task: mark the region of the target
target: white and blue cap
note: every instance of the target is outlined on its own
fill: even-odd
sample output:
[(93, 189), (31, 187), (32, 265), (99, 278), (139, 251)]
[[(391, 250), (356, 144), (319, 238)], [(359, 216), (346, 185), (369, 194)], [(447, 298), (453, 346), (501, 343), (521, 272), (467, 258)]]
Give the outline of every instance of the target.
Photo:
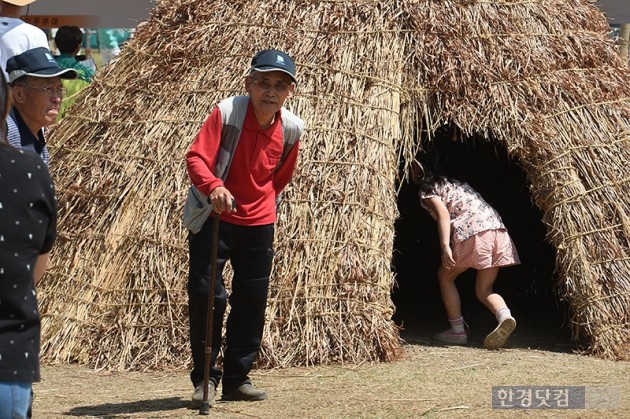
[(281, 71), (289, 75), (293, 81), (297, 84), (297, 80), (295, 76), (296, 68), (292, 59), (285, 53), (281, 51), (272, 49), (264, 50), (257, 53), (252, 60), (251, 65), (251, 70), (255, 70), (261, 72)]
[(44, 78), (60, 77), (66, 79), (73, 79), (77, 77), (77, 72), (71, 68), (64, 69), (60, 68), (52, 54), (46, 47), (38, 47), (26, 51), (18, 55), (11, 57), (7, 62), (6, 71), (9, 75), (9, 83), (13, 83), (16, 80), (24, 76), (28, 76)]

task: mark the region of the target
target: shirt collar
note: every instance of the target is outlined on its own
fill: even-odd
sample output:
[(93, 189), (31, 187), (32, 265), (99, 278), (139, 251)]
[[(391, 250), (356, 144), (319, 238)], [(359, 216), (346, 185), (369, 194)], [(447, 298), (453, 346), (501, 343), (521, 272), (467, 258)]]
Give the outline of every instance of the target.
[(32, 144), (38, 153), (40, 155), (43, 149), (46, 144), (42, 129), (38, 130), (37, 136), (34, 136), (24, 121), (16, 107), (13, 107), (10, 112), (9, 115), (13, 120), (18, 128), (21, 142), (22, 146), (26, 146)]

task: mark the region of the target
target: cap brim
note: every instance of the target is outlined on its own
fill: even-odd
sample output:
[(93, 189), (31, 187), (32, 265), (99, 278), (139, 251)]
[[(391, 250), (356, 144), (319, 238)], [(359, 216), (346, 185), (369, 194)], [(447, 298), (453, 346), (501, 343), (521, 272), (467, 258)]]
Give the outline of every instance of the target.
[(297, 84), (297, 80), (293, 74), (292, 75), (289, 71), (279, 68), (266, 66), (268, 67), (252, 67), (252, 69), (256, 71), (265, 73), (266, 72), (271, 72), (275, 71), (282, 72), (290, 76), (293, 81), (293, 82)]
[(42, 78), (46, 78), (59, 77), (65, 79), (73, 79), (78, 76), (77, 72), (73, 69), (58, 69), (52, 68), (50, 69), (44, 69), (39, 71), (35, 73), (29, 73), (23, 70), (16, 70), (12, 71), (9, 75), (9, 82), (11, 83), (20, 78), (24, 76), (28, 76)]

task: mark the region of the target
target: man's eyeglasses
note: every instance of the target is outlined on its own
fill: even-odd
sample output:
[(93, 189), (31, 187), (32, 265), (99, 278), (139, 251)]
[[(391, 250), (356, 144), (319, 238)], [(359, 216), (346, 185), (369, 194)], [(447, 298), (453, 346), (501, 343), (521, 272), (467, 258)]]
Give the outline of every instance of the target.
[(38, 90), (42, 90), (50, 97), (56, 97), (54, 96), (64, 97), (67, 93), (67, 89), (64, 87), (57, 88), (49, 87), (40, 87), (28, 85), (21, 85), (24, 87)]
[(260, 88), (264, 90), (273, 90), (277, 92), (283, 92), (287, 91), (292, 83), (280, 82), (273, 84), (266, 80), (261, 80), (257, 79), (250, 75), (250, 79)]

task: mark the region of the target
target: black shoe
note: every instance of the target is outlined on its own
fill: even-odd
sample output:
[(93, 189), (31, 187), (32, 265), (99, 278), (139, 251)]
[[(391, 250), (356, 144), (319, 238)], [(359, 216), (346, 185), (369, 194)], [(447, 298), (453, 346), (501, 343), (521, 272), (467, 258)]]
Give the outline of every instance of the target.
[(259, 401), (264, 400), (268, 397), (266, 392), (262, 390), (256, 389), (252, 384), (246, 383), (227, 393), (223, 393), (222, 400), (227, 401)]
[[(194, 392), (192, 396), (192, 408), (196, 409), (200, 408), (201, 403), (203, 400), (204, 382), (200, 382), (195, 388)], [(213, 380), (209, 380), (208, 387), (208, 398), (209, 406), (213, 405), (215, 401), (216, 390), (216, 386)]]

